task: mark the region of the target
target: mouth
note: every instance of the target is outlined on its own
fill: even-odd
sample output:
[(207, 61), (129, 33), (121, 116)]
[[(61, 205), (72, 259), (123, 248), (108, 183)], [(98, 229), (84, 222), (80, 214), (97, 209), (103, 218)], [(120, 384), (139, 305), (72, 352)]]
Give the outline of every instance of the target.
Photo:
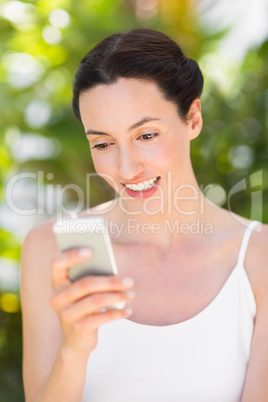
[(129, 189), (133, 191), (141, 191), (148, 190), (154, 187), (155, 184), (160, 177), (155, 177), (155, 178), (148, 180), (146, 180), (142, 182), (134, 184), (125, 184), (125, 186)]
[(157, 185), (160, 179), (160, 176), (157, 176), (157, 177), (137, 183), (133, 184), (129, 184), (125, 183), (124, 186), (126, 190), (129, 195), (135, 198), (146, 198), (152, 195), (156, 190), (158, 186)]

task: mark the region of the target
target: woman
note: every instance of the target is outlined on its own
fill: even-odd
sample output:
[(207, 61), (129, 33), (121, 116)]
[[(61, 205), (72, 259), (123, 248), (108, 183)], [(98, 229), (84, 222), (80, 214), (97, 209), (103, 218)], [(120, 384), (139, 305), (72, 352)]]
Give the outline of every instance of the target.
[[(200, 98), (203, 84), (202, 75), (196, 62), (186, 57), (176, 43), (162, 33), (145, 29), (136, 29), (124, 34), (115, 34), (100, 42), (81, 62), (75, 78), (73, 103), (75, 114), (82, 121), (90, 146), (95, 169), (118, 191), (119, 199), (85, 212), (87, 216), (94, 214), (104, 217), (109, 226), (121, 229), (110, 233), (119, 273), (116, 277), (87, 276), (71, 284), (68, 275), (69, 266), (91, 257), (91, 248), (80, 248), (60, 253), (52, 229), (53, 222), (46, 223), (30, 232), (25, 241), (22, 254), (22, 297), (24, 340), (24, 380), (26, 401), (104, 401), (259, 402), (268, 400), (268, 331), (267, 228), (230, 213), (206, 200), (196, 182), (190, 159), (190, 141), (199, 135), (202, 125)], [(123, 310), (105, 308), (120, 300), (127, 302)], [(205, 230), (198, 226), (201, 221)]]

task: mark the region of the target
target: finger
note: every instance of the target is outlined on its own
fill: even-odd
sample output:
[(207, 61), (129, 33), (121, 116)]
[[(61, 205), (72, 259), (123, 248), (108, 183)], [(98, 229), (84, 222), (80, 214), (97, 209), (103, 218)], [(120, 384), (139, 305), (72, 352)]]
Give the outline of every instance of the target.
[(81, 299), (92, 294), (102, 292), (109, 292), (124, 291), (131, 288), (135, 282), (130, 278), (120, 278), (117, 276), (98, 276), (88, 275), (73, 283), (72, 283), (67, 287), (53, 295), (51, 301), (52, 307), (56, 310), (60, 310)]
[(66, 323), (70, 324), (76, 321), (80, 321), (86, 316), (91, 314), (95, 314), (101, 311), (102, 309), (110, 307), (116, 303), (121, 302), (129, 302), (135, 297), (135, 293), (131, 290), (130, 291), (122, 292), (98, 293), (85, 298), (74, 304), (73, 304), (62, 312), (62, 320)]
[(132, 309), (128, 308), (126, 308), (121, 310), (117, 309), (110, 309), (103, 312), (90, 315), (86, 318), (78, 322), (74, 325), (74, 329), (76, 333), (80, 336), (94, 331), (97, 330), (102, 325), (108, 322), (115, 320), (129, 317), (132, 313)]
[(52, 283), (53, 289), (71, 282), (68, 276), (68, 271), (70, 267), (78, 263), (86, 260), (91, 257), (92, 253), (92, 249), (83, 247), (84, 248), (75, 248), (68, 250), (64, 251), (55, 257), (51, 261), (51, 265)]

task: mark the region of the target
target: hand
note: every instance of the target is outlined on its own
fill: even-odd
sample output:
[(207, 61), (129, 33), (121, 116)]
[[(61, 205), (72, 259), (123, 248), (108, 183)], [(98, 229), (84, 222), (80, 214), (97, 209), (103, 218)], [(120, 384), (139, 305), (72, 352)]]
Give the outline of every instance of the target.
[(106, 308), (117, 302), (126, 302), (132, 300), (134, 296), (134, 292), (130, 290), (133, 285), (133, 280), (129, 278), (121, 279), (116, 276), (97, 276), (89, 275), (74, 282), (71, 282), (68, 276), (68, 269), (73, 265), (83, 261), (91, 257), (92, 251), (88, 248), (77, 248), (60, 253), (51, 262), (52, 286), (55, 291), (51, 299), (51, 306), (56, 312), (59, 318), (63, 332), (63, 343), (68, 349), (77, 353), (91, 353), (97, 345), (97, 334), (99, 326), (105, 323), (114, 320), (128, 317), (132, 312), (128, 309), (124, 309), (120, 310), (111, 308), (106, 310)]

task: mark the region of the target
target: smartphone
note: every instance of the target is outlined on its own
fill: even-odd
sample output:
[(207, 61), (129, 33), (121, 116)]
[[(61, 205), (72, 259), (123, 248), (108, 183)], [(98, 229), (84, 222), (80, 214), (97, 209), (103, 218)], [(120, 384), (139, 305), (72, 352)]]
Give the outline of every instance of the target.
[[(93, 252), (91, 258), (80, 263), (76, 264), (69, 268), (68, 275), (71, 281), (75, 281), (87, 275), (117, 275), (118, 271), (110, 239), (105, 220), (101, 217), (71, 217), (56, 221), (53, 227), (53, 232), (55, 233), (59, 247), (62, 251), (78, 247), (86, 246), (91, 248)], [(120, 302), (113, 305), (114, 308), (122, 308), (125, 306), (125, 302)]]

